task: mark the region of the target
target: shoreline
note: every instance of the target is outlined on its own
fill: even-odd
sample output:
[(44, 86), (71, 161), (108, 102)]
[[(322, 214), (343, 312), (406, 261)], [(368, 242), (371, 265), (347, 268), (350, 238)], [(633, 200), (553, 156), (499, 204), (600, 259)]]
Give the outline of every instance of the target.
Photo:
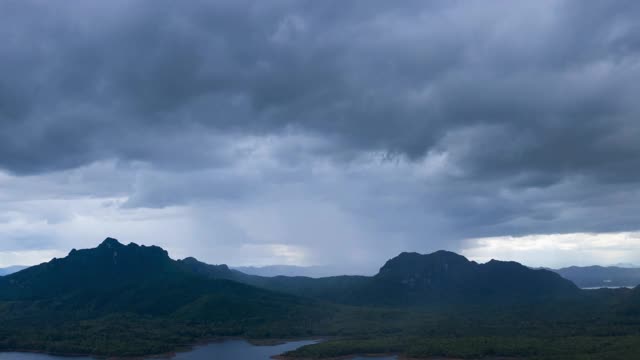
[(78, 358), (85, 358), (111, 360), (134, 360), (157, 359), (170, 359), (176, 356), (177, 354), (191, 351), (198, 347), (227, 341), (242, 340), (254, 346), (277, 346), (291, 342), (304, 341), (323, 341), (331, 337), (313, 337), (293, 338), (255, 339), (236, 336), (224, 336), (222, 337), (206, 338), (187, 345), (177, 347), (175, 350), (154, 354), (130, 356), (104, 356), (87, 353), (77, 353), (71, 352), (67, 353), (61, 352), (53, 352), (44, 350), (12, 349), (0, 350), (0, 353), (13, 353), (36, 354), (47, 355), (67, 358), (71, 359)]
[(450, 357), (444, 357), (440, 356), (421, 358), (410, 357), (397, 353), (385, 353), (381, 354), (377, 353), (376, 354), (366, 353), (359, 353), (357, 354), (346, 355), (335, 357), (330, 357), (317, 359), (315, 358), (304, 358), (290, 357), (282, 355), (277, 355), (270, 357), (275, 360), (351, 360), (360, 357), (373, 359), (387, 357), (395, 357), (399, 360), (522, 360), (522, 358), (502, 357), (493, 357), (477, 359), (466, 359)]
[[(394, 353), (373, 354), (371, 353), (358, 353), (360, 354), (355, 354), (339, 356), (335, 357), (322, 358), (322, 360), (350, 360), (359, 357), (371, 358), (372, 359), (387, 357), (391, 357), (395, 356), (399, 360), (428, 360), (426, 359), (418, 359), (402, 357), (400, 354)], [(281, 355), (276, 355), (271, 357), (272, 359), (277, 360), (317, 360), (319, 359), (307, 358), (302, 358), (292, 357)], [(449, 360), (460, 360), (458, 359), (446, 359)]]
[[(236, 336), (227, 336), (204, 339), (200, 340), (189, 345), (182, 346), (172, 351), (162, 353), (136, 356), (99, 356), (86, 353), (63, 353), (49, 352), (42, 350), (35, 350), (13, 349), (0, 351), (0, 353), (24, 353), (39, 354), (69, 358), (70, 360), (76, 358), (87, 357), (92, 359), (117, 360), (134, 360), (157, 359), (170, 359), (181, 353), (192, 351), (197, 347), (228, 341), (238, 340), (242, 340), (254, 346), (276, 346), (292, 342), (305, 341), (314, 341), (318, 342), (336, 338), (334, 337), (315, 337), (268, 339), (253, 339)], [(450, 357), (443, 357), (439, 356), (422, 358), (408, 357), (400, 353), (358, 353), (334, 357), (328, 357), (319, 359), (313, 358), (302, 358), (286, 356), (281, 354), (270, 356), (271, 359), (278, 360), (350, 360), (360, 357), (373, 359), (387, 357), (395, 357), (399, 360), (475, 360)], [(507, 357), (492, 357), (488, 358), (482, 358), (482, 360), (519, 360), (519, 358)]]
[(504, 357), (486, 357), (479, 359), (465, 359), (454, 357), (444, 357), (440, 356), (426, 357), (421, 357), (419, 358), (406, 356), (400, 353), (357, 353), (355, 354), (345, 355), (334, 357), (329, 357), (317, 359), (318, 358), (302, 358), (279, 355), (272, 356), (271, 358), (275, 360), (351, 360), (360, 357), (373, 359), (387, 357), (395, 357), (399, 360), (521, 360), (524, 358)]

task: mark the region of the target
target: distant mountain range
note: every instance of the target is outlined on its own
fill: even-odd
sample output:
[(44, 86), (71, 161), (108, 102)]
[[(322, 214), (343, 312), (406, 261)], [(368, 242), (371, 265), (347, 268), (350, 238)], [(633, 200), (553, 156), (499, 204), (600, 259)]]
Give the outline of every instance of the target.
[(581, 267), (574, 266), (564, 268), (551, 270), (571, 281), (581, 288), (621, 287), (634, 287), (640, 284), (640, 268), (621, 267), (613, 266), (608, 267), (596, 266)]
[[(581, 288), (601, 288), (624, 287), (634, 287), (640, 284), (640, 267), (630, 264), (619, 264), (612, 266), (583, 266), (585, 267), (574, 266), (557, 269), (543, 268), (552, 271), (571, 281)], [(314, 266), (307, 267), (301, 266), (279, 265), (270, 265), (272, 266), (254, 267), (234, 267), (232, 268), (249, 275), (256, 275), (264, 277), (286, 276), (290, 277), (303, 276), (301, 277), (320, 278), (325, 277), (338, 276), (339, 272), (330, 267)]]
[(265, 277), (284, 276), (302, 276), (314, 278), (336, 276), (342, 274), (338, 270), (332, 267), (324, 266), (303, 266), (281, 265), (269, 265), (267, 266), (254, 266), (232, 267), (234, 269), (249, 275), (256, 275)]
[[(601, 288), (624, 287), (634, 287), (640, 284), (640, 268), (632, 264), (618, 264), (614, 266), (572, 266), (558, 269), (544, 268), (537, 268), (552, 271), (571, 281), (581, 288)], [(321, 278), (334, 277), (339, 278), (339, 271), (333, 267), (325, 266), (305, 266), (283, 265), (269, 265), (267, 266), (242, 266), (229, 268), (247, 275), (255, 275), (261, 277), (292, 277)], [(22, 270), (29, 267), (16, 265), (4, 268), (0, 268), (0, 276), (6, 276)]]
[[(640, 284), (640, 267), (630, 264), (619, 264), (612, 266), (583, 266), (585, 267), (574, 266), (557, 269), (543, 268), (552, 271), (571, 281), (581, 288), (600, 288), (623, 287), (634, 287)], [(270, 265), (272, 266), (254, 267), (234, 267), (232, 268), (249, 275), (256, 275), (266, 277), (284, 276), (293, 277), (299, 276), (315, 278), (338, 276), (339, 272), (330, 267), (314, 266), (307, 267), (301, 266), (279, 265)]]
[[(453, 252), (439, 251), (431, 254), (403, 253), (387, 262), (375, 276), (340, 276), (320, 278), (279, 276), (267, 277), (247, 274), (224, 265), (210, 265), (191, 258), (172, 260), (165, 250), (155, 246), (147, 247), (134, 244), (124, 245), (111, 237), (94, 249), (72, 250), (67, 257), (28, 268), (0, 279), (0, 299), (11, 300), (42, 299), (75, 296), (109, 296), (122, 297), (122, 289), (143, 299), (157, 289), (167, 289), (165, 296), (182, 288), (181, 304), (185, 304), (214, 289), (226, 288), (222, 295), (231, 295), (236, 291), (261, 293), (262, 289), (308, 298), (354, 305), (407, 305), (416, 306), (436, 304), (497, 302), (504, 303), (535, 301), (544, 298), (561, 298), (574, 296), (580, 292), (573, 283), (550, 271), (531, 269), (514, 262), (491, 261), (485, 264), (479, 264)], [(152, 313), (157, 310), (147, 309), (137, 304), (137, 310)], [(168, 288), (168, 284), (174, 284), (176, 288)], [(175, 306), (164, 311), (175, 310)]]
[(514, 262), (491, 261), (485, 264), (473, 262), (460, 255), (446, 251), (439, 251), (431, 254), (403, 253), (387, 262), (375, 276), (339, 276), (320, 278), (278, 276), (274, 277), (264, 277), (246, 274), (223, 265), (210, 265), (191, 258), (178, 261), (193, 272), (217, 279), (226, 279), (297, 296), (310, 297), (336, 303), (355, 305), (418, 306), (441, 304), (478, 303), (509, 303), (538, 301), (544, 298), (563, 298), (575, 296), (579, 293), (578, 289), (573, 283), (550, 271), (544, 270), (534, 270)]
[(9, 266), (11, 267), (0, 268), (0, 276), (3, 276), (11, 274), (27, 268), (27, 266)]

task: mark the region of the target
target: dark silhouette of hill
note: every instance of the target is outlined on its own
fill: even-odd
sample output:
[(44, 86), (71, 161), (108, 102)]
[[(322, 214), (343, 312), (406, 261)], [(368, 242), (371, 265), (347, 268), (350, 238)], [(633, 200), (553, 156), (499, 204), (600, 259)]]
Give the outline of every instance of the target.
[(311, 297), (333, 302), (354, 305), (413, 306), (441, 304), (516, 303), (535, 302), (546, 299), (564, 299), (579, 296), (580, 290), (571, 282), (550, 271), (544, 270), (534, 270), (515, 262), (505, 262), (493, 260), (485, 264), (473, 262), (460, 255), (446, 251), (439, 251), (431, 254), (403, 253), (387, 262), (375, 276), (342, 276), (319, 278), (278, 276), (274, 277), (263, 277), (245, 274), (236, 270), (229, 269), (226, 265), (209, 265), (190, 258), (182, 261), (194, 272), (212, 277), (236, 281), (276, 291), (302, 296)]
[[(90, 300), (93, 304), (120, 310), (141, 309), (170, 311), (213, 291), (222, 295), (235, 296), (241, 293), (244, 299), (251, 299), (251, 295), (264, 296), (264, 290), (352, 305), (416, 306), (439, 304), (518, 303), (534, 302), (546, 299), (559, 299), (577, 296), (580, 292), (574, 284), (551, 271), (531, 269), (515, 262), (491, 261), (485, 264), (479, 264), (453, 252), (439, 251), (431, 254), (403, 253), (388, 261), (375, 276), (342, 276), (319, 278), (276, 276), (268, 277), (248, 275), (224, 265), (209, 265), (192, 258), (176, 261), (171, 259), (166, 251), (155, 246), (124, 245), (109, 237), (95, 249), (71, 250), (67, 257), (39, 265), (5, 277), (0, 284), (0, 298), (7, 300), (31, 300), (66, 297)], [(154, 297), (160, 295), (164, 298), (163, 305), (152, 305)], [(153, 293), (161, 290), (162, 294)]]
[[(231, 314), (243, 314), (240, 319), (250, 316), (273, 318), (288, 313), (287, 306), (301, 304), (295, 297), (271, 292), (248, 285), (219, 278), (204, 277), (190, 270), (181, 262), (172, 260), (164, 249), (154, 246), (124, 245), (112, 238), (107, 238), (97, 248), (71, 251), (67, 257), (50, 261), (1, 278), (0, 283), (0, 301), (48, 301), (60, 308), (96, 315), (122, 312), (153, 315), (179, 314), (191, 314), (200, 318), (223, 316), (225, 320), (232, 319)], [(189, 306), (197, 306), (198, 311), (189, 310)], [(225, 314), (222, 309), (229, 310)]]
[(348, 300), (355, 291), (371, 279), (364, 276), (340, 276), (320, 278), (315, 278), (299, 276), (292, 277), (284, 276), (266, 277), (254, 275), (249, 275), (234, 269), (230, 269), (227, 265), (212, 265), (201, 262), (192, 257), (177, 261), (185, 270), (208, 277), (218, 279), (224, 279), (238, 282), (274, 291), (309, 298), (313, 298), (341, 303), (348, 302)]
[(373, 301), (388, 305), (406, 305), (417, 306), (423, 304), (475, 304), (490, 303), (494, 304), (507, 303), (529, 303), (549, 299), (564, 299), (576, 297), (580, 292), (574, 284), (549, 271), (543, 270), (533, 270), (518, 263), (492, 260), (484, 264), (479, 264), (453, 252), (438, 251), (431, 254), (403, 253), (388, 261), (363, 289), (364, 299), (378, 299)]

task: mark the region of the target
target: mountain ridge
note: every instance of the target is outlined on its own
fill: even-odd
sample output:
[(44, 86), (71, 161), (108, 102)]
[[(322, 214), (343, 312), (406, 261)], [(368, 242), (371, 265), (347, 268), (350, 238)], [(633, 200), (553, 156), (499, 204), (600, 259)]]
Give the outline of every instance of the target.
[(188, 258), (181, 261), (197, 273), (214, 278), (220, 278), (240, 282), (274, 291), (348, 305), (412, 306), (431, 305), (442, 303), (456, 304), (468, 303), (470, 298), (479, 303), (495, 302), (502, 303), (537, 301), (543, 298), (568, 298), (578, 296), (579, 290), (573, 283), (550, 271), (544, 270), (534, 270), (518, 263), (492, 260), (484, 264), (479, 264), (453, 252), (442, 250), (427, 254), (421, 254), (413, 252), (404, 252), (386, 262), (374, 276), (355, 276), (349, 275), (314, 278), (299, 276), (292, 277), (286, 276), (264, 277), (246, 274), (223, 265), (211, 265), (201, 262), (194, 258)]
[(384, 284), (373, 284), (370, 293), (390, 292), (403, 295), (390, 303), (393, 304), (414, 305), (422, 303), (467, 303), (471, 297), (475, 303), (505, 303), (538, 301), (544, 298), (565, 298), (577, 296), (580, 291), (574, 284), (554, 273), (543, 270), (533, 270), (516, 262), (508, 262), (493, 260), (483, 264), (479, 264), (453, 252), (441, 250), (430, 254), (403, 253), (388, 261), (374, 277)]
[(594, 265), (590, 266), (573, 266), (557, 269), (551, 269), (551, 270), (572, 281), (580, 287), (585, 288), (610, 287), (634, 287), (640, 284), (640, 268), (612, 266), (605, 266)]
[[(550, 330), (559, 336), (586, 329), (595, 334), (623, 331), (630, 334), (637, 329), (635, 319), (640, 317), (640, 286), (634, 289), (594, 291), (580, 290), (569, 281), (550, 271), (530, 269), (516, 262), (490, 261), (481, 265), (453, 252), (441, 251), (429, 254), (402, 253), (386, 262), (375, 276), (340, 276), (314, 279), (306, 277), (263, 277), (245, 274), (224, 265), (209, 265), (191, 257), (174, 261), (162, 247), (131, 244), (125, 245), (114, 239), (108, 238), (95, 248), (71, 250), (67, 256), (0, 278), (0, 350), (29, 350), (68, 354), (73, 353), (109, 356), (141, 356), (171, 351), (202, 339), (223, 336), (237, 336), (257, 338), (399, 336), (477, 336), (487, 333), (509, 335), (521, 330), (522, 321), (534, 326), (527, 332), (535, 336), (546, 336)], [(626, 320), (613, 328), (609, 321)], [(604, 316), (605, 322), (596, 321), (598, 316)]]
[[(161, 282), (163, 278), (191, 276), (230, 281), (270, 291), (342, 304), (377, 306), (416, 306), (446, 303), (489, 302), (503, 303), (533, 301), (546, 298), (575, 296), (579, 291), (571, 282), (550, 271), (530, 269), (518, 263), (493, 260), (480, 264), (454, 252), (442, 250), (427, 254), (404, 252), (388, 260), (374, 276), (337, 276), (320, 278), (279, 276), (267, 277), (246, 274), (225, 265), (210, 265), (191, 257), (179, 260), (172, 260), (167, 251), (157, 246), (146, 246), (133, 243), (125, 245), (113, 238), (107, 238), (94, 249), (71, 250), (66, 258), (53, 260), (5, 277), (5, 290), (1, 296), (13, 293), (16, 299), (26, 299), (59, 295), (72, 290), (74, 286), (82, 286), (85, 290), (102, 291), (143, 283)], [(46, 281), (37, 281), (37, 277), (46, 277)], [(6, 285), (7, 281), (15, 286)]]

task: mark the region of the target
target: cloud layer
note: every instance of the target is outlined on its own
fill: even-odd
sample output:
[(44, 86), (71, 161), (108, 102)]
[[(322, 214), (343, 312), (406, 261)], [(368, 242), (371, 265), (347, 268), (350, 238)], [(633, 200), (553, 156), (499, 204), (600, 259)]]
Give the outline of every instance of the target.
[(613, 3), (545, 0), (528, 3), (449, 1), (321, 1), (113, 1), (105, 3), (70, 0), (63, 3), (11, 0), (0, 3), (0, 166), (2, 251), (45, 251), (93, 245), (99, 238), (120, 233), (129, 241), (162, 243), (179, 254), (203, 253), (206, 260), (239, 264), (353, 262), (355, 268), (377, 264), (400, 250), (463, 249), (468, 238), (539, 234), (638, 231), (640, 164), (640, 104), (636, 99), (640, 89), (640, 4), (632, 0)]

